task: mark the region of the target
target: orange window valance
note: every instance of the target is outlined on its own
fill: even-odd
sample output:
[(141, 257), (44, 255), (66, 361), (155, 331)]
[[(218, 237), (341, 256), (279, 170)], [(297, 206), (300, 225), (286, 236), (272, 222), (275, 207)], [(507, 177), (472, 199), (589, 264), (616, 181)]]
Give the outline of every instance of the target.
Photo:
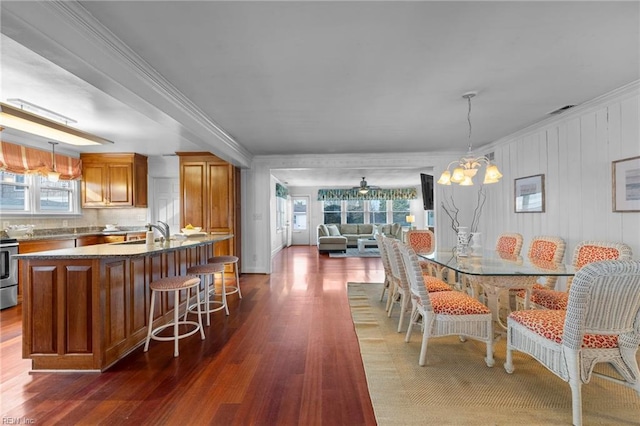
[[(15, 144), (3, 141), (0, 141), (0, 170), (6, 171), (17, 174), (40, 174), (46, 176), (47, 172), (51, 171), (53, 166), (52, 155), (52, 151), (47, 151)], [(72, 180), (80, 178), (82, 174), (81, 160), (79, 159), (56, 153), (55, 157), (56, 171), (61, 173), (60, 179), (67, 180)]]

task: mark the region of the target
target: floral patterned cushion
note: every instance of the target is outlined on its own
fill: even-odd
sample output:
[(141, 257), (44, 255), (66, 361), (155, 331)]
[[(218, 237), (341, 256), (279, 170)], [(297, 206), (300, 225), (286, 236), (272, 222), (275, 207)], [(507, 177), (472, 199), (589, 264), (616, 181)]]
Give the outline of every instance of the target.
[[(563, 329), (566, 315), (566, 311), (562, 310), (527, 310), (523, 311), (514, 311), (508, 317), (539, 335), (560, 344), (563, 337)], [(618, 335), (603, 335), (585, 334), (583, 340), (583, 347), (588, 348), (598, 348), (602, 349), (609, 348), (616, 348), (618, 345)]]
[[(510, 289), (510, 291), (515, 291), (518, 297), (523, 298), (523, 300), (526, 296), (526, 290), (524, 289)], [(532, 289), (532, 293), (536, 290), (540, 290), (547, 289), (546, 287), (540, 284), (537, 283), (533, 285)], [(532, 298), (533, 300), (533, 296), (532, 294)]]
[(553, 261), (555, 255), (558, 248), (557, 244), (553, 242), (545, 240), (537, 240), (532, 242), (529, 254), (529, 258), (534, 259), (544, 260), (549, 262)]
[(408, 242), (411, 247), (418, 253), (428, 253), (433, 251), (433, 247), (432, 234), (425, 232), (408, 232)]
[(576, 269), (580, 269), (587, 264), (603, 260), (618, 259), (620, 255), (618, 248), (589, 245), (584, 245), (579, 250), (575, 264)]
[(455, 315), (467, 315), (490, 314), (490, 310), (484, 305), (475, 299), (466, 294), (456, 291), (441, 291), (437, 292), (429, 293), (429, 297), (432, 305), (433, 310), (436, 314)]
[(451, 291), (451, 287), (443, 281), (435, 277), (425, 274), (423, 276), (424, 282), (428, 292)]
[(568, 293), (562, 291), (550, 290), (542, 288), (543, 289), (534, 289), (531, 296), (531, 302), (543, 307), (547, 309), (558, 310), (567, 310)]
[(503, 236), (499, 238), (499, 239), (496, 245), (496, 251), (503, 253), (514, 254), (517, 243), (517, 239), (513, 237), (509, 236)]

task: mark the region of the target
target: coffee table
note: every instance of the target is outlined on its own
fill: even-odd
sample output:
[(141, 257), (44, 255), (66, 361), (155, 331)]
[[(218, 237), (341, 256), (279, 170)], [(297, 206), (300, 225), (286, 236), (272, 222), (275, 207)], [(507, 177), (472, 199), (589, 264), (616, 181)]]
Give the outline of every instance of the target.
[(378, 248), (377, 241), (378, 240), (366, 238), (362, 238), (357, 240), (357, 244), (359, 252), (363, 253), (367, 247), (373, 247)]

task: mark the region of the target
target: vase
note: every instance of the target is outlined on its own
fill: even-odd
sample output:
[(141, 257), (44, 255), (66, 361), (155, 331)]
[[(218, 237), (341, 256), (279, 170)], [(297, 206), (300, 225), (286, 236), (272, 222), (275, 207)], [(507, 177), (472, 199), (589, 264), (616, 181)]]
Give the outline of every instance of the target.
[(482, 238), (482, 232), (472, 232), (470, 239), (469, 252), (470, 256), (479, 257), (483, 255)]
[(468, 227), (459, 227), (458, 230), (457, 239), (456, 254), (459, 256), (468, 256), (468, 250), (469, 240)]

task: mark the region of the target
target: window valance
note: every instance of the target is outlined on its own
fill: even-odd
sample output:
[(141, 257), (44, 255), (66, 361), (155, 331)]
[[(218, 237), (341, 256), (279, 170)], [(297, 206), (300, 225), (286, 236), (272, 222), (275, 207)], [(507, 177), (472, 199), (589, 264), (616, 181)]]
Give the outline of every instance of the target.
[(416, 188), (398, 188), (396, 189), (372, 189), (366, 194), (360, 194), (357, 189), (322, 189), (318, 190), (318, 201), (360, 200), (406, 200), (417, 199), (417, 192)]
[(283, 198), (287, 198), (288, 194), (288, 189), (282, 185), (278, 183), (276, 183), (276, 197)]
[[(0, 144), (0, 170), (16, 174), (40, 174), (46, 176), (48, 172), (52, 170), (52, 152), (1, 141)], [(74, 158), (56, 153), (55, 157), (56, 169), (61, 174), (59, 179), (68, 180), (72, 180), (80, 178), (82, 174), (81, 161), (79, 158)]]

